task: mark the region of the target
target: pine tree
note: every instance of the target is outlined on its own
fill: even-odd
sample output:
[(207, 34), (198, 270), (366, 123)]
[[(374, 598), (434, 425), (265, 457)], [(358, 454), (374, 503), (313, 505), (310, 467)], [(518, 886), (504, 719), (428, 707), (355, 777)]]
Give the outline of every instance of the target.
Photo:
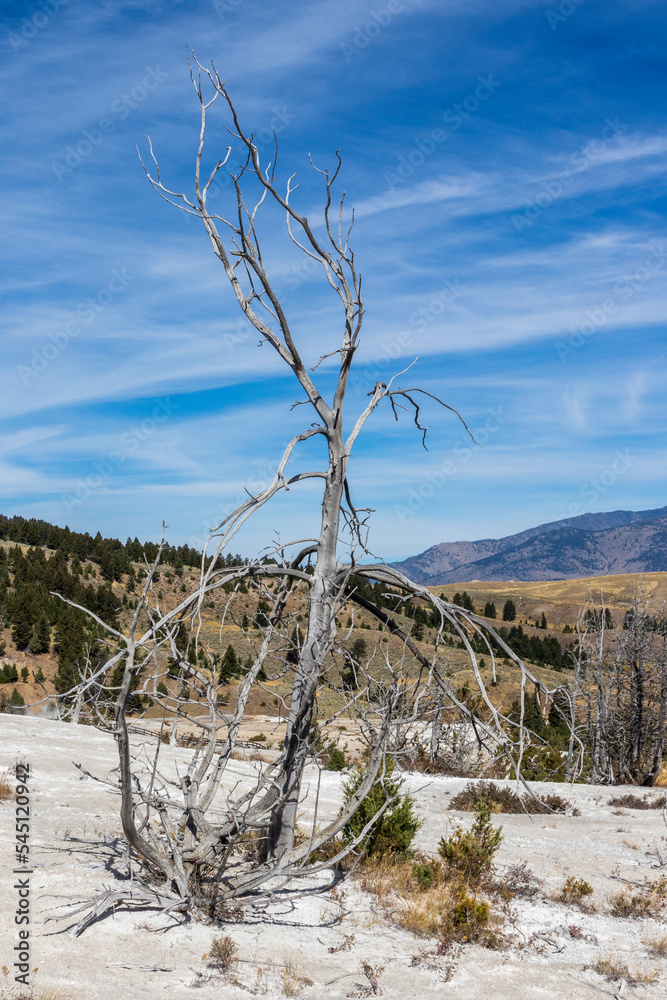
[(540, 623), (539, 627), (542, 629), (547, 629), (547, 620), (544, 612), (542, 612), (541, 620)]
[[(386, 757), (384, 770), (376, 779), (369, 792), (343, 830), (343, 840), (349, 841), (358, 836), (388, 799), (394, 799), (394, 803), (379, 818), (356, 850), (363, 849), (367, 854), (382, 857), (388, 855), (407, 855), (413, 839), (421, 824), (414, 812), (414, 800), (408, 795), (401, 794), (404, 779), (393, 776), (395, 766), (392, 758)], [(344, 786), (344, 794), (346, 803), (358, 789), (364, 778), (364, 769), (358, 764)]]
[(298, 624), (294, 629), (290, 638), (291, 646), (287, 654), (286, 659), (288, 663), (295, 665), (299, 663), (300, 650), (302, 642), (302, 637)]
[(50, 628), (47, 620), (44, 614), (41, 614), (39, 618), (32, 628), (30, 643), (30, 649), (35, 654), (49, 653), (50, 643)]
[(80, 682), (79, 663), (83, 660), (85, 645), (85, 627), (78, 615), (74, 610), (68, 607), (62, 614), (56, 626), (55, 641), (55, 648), (58, 655), (58, 671), (54, 679), (56, 689), (60, 694), (67, 691)]
[(503, 609), (503, 621), (514, 621), (516, 618), (516, 607), (514, 603), (510, 598), (505, 603)]
[(15, 687), (8, 702), (9, 706), (16, 707), (21, 707), (25, 705), (25, 700), (19, 693)]
[(461, 596), (461, 606), (466, 610), (470, 611), (474, 613), (475, 610), (473, 602), (469, 594), (465, 590)]
[(220, 668), (219, 679), (220, 683), (225, 683), (233, 678), (240, 670), (240, 666), (235, 651), (231, 644), (228, 645), (221, 661)]
[(22, 593), (19, 598), (15, 603), (12, 617), (13, 621), (12, 639), (18, 650), (25, 650), (28, 646), (32, 635), (33, 617), (31, 602), (27, 598), (26, 594)]
[(494, 603), (490, 601), (485, 604), (484, 615), (485, 618), (496, 619), (497, 615), (496, 607)]

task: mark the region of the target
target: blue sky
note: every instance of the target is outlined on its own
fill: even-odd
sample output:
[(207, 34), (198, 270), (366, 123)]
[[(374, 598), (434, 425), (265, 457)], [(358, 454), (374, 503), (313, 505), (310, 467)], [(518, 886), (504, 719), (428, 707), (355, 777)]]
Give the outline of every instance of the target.
[[(396, 425), (389, 411), (378, 412), (357, 447), (350, 477), (358, 504), (374, 508), (370, 545), (387, 560), (406, 557), (440, 541), (498, 536), (579, 512), (664, 506), (667, 349), (665, 338), (667, 125), (664, 114), (666, 17), (659, 0), (451, 0), (293, 0), (197, 0), (12, 2), (1, 6), (0, 35), (2, 202), (0, 225), (3, 378), (0, 402), (0, 509), (106, 535), (157, 538), (164, 519), (170, 540), (201, 545), (208, 527), (269, 476), (283, 446), (305, 421), (291, 381), (242, 319), (200, 224), (164, 204), (151, 190), (136, 155), (149, 133), (168, 187), (190, 192), (199, 121), (184, 51), (189, 43), (202, 61), (213, 60), (268, 159), (272, 127), (279, 134), (281, 178), (297, 171), (299, 207), (316, 219), (322, 198), (306, 157), (330, 166), (340, 147), (347, 202), (357, 206), (354, 245), (365, 288), (366, 322), (346, 414), (352, 421), (374, 383), (419, 358), (409, 378), (460, 410), (484, 447), (470, 446), (452, 414), (427, 405), (428, 452), (409, 419)], [(314, 360), (336, 345), (342, 323), (328, 288), (287, 243), (281, 220), (267, 213), (262, 232), (267, 255), (305, 354)], [(317, 528), (318, 490), (306, 483), (261, 512), (237, 540), (247, 555), (280, 537), (299, 537)], [(212, 163), (227, 144), (221, 111), (211, 119), (208, 154)], [(304, 470), (319, 458), (308, 446), (291, 467)], [(321, 385), (330, 390), (334, 368), (321, 366)], [(225, 206), (230, 187), (222, 183), (215, 197)]]

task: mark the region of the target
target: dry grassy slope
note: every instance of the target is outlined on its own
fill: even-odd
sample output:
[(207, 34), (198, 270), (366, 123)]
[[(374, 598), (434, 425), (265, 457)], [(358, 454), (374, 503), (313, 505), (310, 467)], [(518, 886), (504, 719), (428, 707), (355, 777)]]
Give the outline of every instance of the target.
[(599, 607), (602, 596), (620, 625), (625, 610), (631, 605), (633, 595), (642, 585), (649, 602), (657, 608), (667, 601), (667, 572), (626, 574), (542, 582), (519, 582), (511, 581), (497, 582), (477, 581), (428, 587), (435, 594), (443, 593), (451, 599), (456, 592), (467, 591), (476, 605), (482, 607), (489, 600), (495, 602), (500, 618), (504, 602), (510, 597), (517, 606), (517, 619), (526, 619), (533, 621), (544, 612), (550, 625), (562, 627), (566, 624), (575, 625), (578, 611), (591, 596)]
[[(429, 588), (436, 594), (444, 593), (450, 600), (457, 591), (467, 591), (479, 611), (489, 599), (495, 602), (500, 620), (503, 603), (510, 597), (517, 606), (517, 622), (522, 622), (527, 632), (535, 632), (532, 624), (544, 611), (550, 627), (547, 633), (539, 629), (538, 636), (555, 635), (564, 643), (573, 637), (561, 634), (565, 624), (574, 625), (579, 611), (591, 594), (599, 605), (601, 592), (618, 626), (635, 590), (642, 584), (648, 598), (656, 607), (667, 600), (667, 573), (649, 573), (544, 582), (469, 582)], [(221, 592), (213, 601), (213, 607), (203, 607), (200, 639), (214, 649), (224, 650), (230, 642), (241, 659), (251, 652), (251, 646), (238, 624), (245, 611), (251, 620), (257, 608), (257, 598), (253, 593), (237, 595), (234, 604), (234, 616), (227, 614), (221, 628), (221, 622), (228, 595)], [(3, 660), (15, 662), (20, 675), (22, 667), (27, 666), (31, 676), (41, 665), (48, 693), (55, 691), (52, 681), (58, 667), (54, 653), (39, 656), (15, 651), (8, 630), (0, 637), (7, 647)], [(248, 712), (253, 715), (278, 715), (281, 709), (273, 700), (286, 697), (290, 689), (290, 676), (266, 684), (268, 691), (256, 690), (251, 696)], [(163, 570), (156, 587), (166, 607), (173, 607), (183, 596), (182, 585), (189, 591), (197, 584), (198, 571), (186, 567), (182, 578)], [(441, 650), (441, 656), (448, 666), (456, 686), (474, 682), (464, 651), (448, 647)], [(514, 669), (499, 666), (499, 685), (489, 691), (497, 704), (508, 705), (516, 697), (518, 686)], [(354, 608), (355, 627), (348, 638), (364, 637), (370, 652), (380, 636), (370, 615)], [(325, 687), (320, 700), (320, 716), (325, 717), (341, 708), (341, 697)], [(19, 683), (3, 686), (8, 697), (14, 685), (29, 704), (44, 695), (35, 683)], [(533, 667), (535, 673), (551, 687), (563, 682), (565, 676), (547, 668)], [(288, 611), (295, 616), (303, 611), (303, 593), (297, 592), (288, 605)], [(345, 608), (339, 615), (341, 639), (348, 637), (346, 623), (353, 609)], [(397, 657), (401, 655), (401, 642), (397, 637), (390, 637), (390, 650)], [(427, 629), (422, 649), (425, 655), (431, 655), (432, 646), (427, 639), (435, 633)], [(120, 603), (126, 593), (124, 583), (115, 583), (113, 587)], [(228, 695), (233, 706), (235, 685), (229, 685)], [(483, 673), (486, 681), (492, 680), (487, 656), (487, 668)], [(157, 713), (155, 708), (147, 710), (149, 716)], [(122, 617), (129, 621), (129, 610)], [(254, 632), (251, 637), (258, 638), (260, 633)]]

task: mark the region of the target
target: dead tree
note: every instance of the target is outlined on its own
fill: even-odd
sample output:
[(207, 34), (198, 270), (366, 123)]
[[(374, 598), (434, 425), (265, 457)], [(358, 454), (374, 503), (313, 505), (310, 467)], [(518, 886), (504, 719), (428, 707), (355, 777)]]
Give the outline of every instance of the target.
[[(401, 748), (401, 732), (447, 707), (472, 727), (479, 745), (517, 769), (527, 737), (523, 722), (513, 723), (489, 700), (474, 652), (482, 644), (495, 667), (493, 644), (516, 665), (522, 700), (529, 681), (545, 700), (552, 696), (483, 619), (443, 600), (394, 569), (371, 558), (366, 546), (368, 510), (354, 506), (348, 473), (354, 444), (378, 406), (389, 405), (395, 417), (408, 410), (424, 441), (420, 404), (426, 398), (458, 415), (451, 406), (419, 388), (398, 383), (408, 370), (370, 387), (367, 405), (348, 422), (343, 413), (350, 373), (359, 344), (364, 311), (361, 280), (350, 244), (354, 215), (346, 219), (343, 196), (333, 203), (342, 160), (337, 153), (333, 172), (311, 165), (322, 181), (325, 208), (317, 226), (294, 207), (294, 174), (279, 188), (276, 150), (265, 163), (251, 133), (244, 129), (221, 77), (191, 56), (191, 77), (200, 108), (201, 126), (194, 170), (194, 193), (189, 196), (167, 188), (149, 142), (148, 180), (162, 198), (201, 221), (239, 306), (249, 323), (292, 373), (313, 420), (286, 445), (273, 481), (214, 527), (203, 556), (199, 585), (174, 608), (165, 608), (152, 587), (161, 556), (149, 568), (128, 630), (106, 629), (111, 655), (101, 667), (86, 671), (78, 688), (79, 706), (88, 699), (98, 720), (109, 720), (118, 743), (122, 830), (143, 870), (143, 887), (128, 898), (170, 908), (210, 910), (236, 899), (258, 898), (298, 878), (329, 867), (336, 859), (307, 866), (315, 851), (339, 837), (354, 809), (382, 774), (386, 748)], [(336, 618), (343, 608), (372, 617), (381, 633), (372, 655), (352, 663), (354, 685), (340, 684), (340, 713), (357, 719), (369, 746), (365, 780), (339, 816), (321, 829), (316, 808), (309, 835), (295, 843), (297, 812), (308, 762), (314, 761), (311, 734), (318, 694), (337, 658), (343, 656)], [(287, 239), (321, 270), (324, 285), (340, 304), (341, 333), (337, 344), (298, 343), (263, 254), (258, 231), (260, 214), (272, 206), (285, 219)], [(267, 609), (250, 665), (238, 684), (233, 711), (219, 701), (219, 653), (201, 643), (202, 608), (214, 594), (253, 587)], [(231, 566), (223, 557), (241, 526), (275, 496), (313, 479), (321, 482), (321, 518), (318, 536), (281, 542), (262, 559)], [(271, 671), (290, 680), (286, 732), (277, 760), (261, 763), (236, 786), (230, 775), (239, 744), (238, 732), (251, 692)], [(158, 738), (149, 750), (134, 743), (128, 724), (128, 705), (133, 689), (146, 693), (163, 709), (163, 734), (175, 735), (178, 718), (201, 734), (183, 774)], [(245, 150), (241, 167), (230, 171), (232, 197), (228, 216), (211, 210), (206, 202), (217, 175), (230, 161), (230, 149), (205, 173), (204, 160), (207, 117), (217, 101), (224, 105), (228, 132)], [(472, 712), (458, 697), (448, 677), (445, 628), (465, 649), (480, 692), (482, 711)], [(430, 651), (413, 637), (400, 608), (416, 598), (431, 605), (439, 622)], [(327, 457), (321, 468), (287, 471), (303, 444), (317, 438), (325, 443)], [(398, 597), (394, 613), (365, 596), (360, 581), (372, 581)], [(336, 357), (336, 386), (328, 393), (316, 384), (315, 370)], [(266, 855), (248, 860), (248, 843), (264, 837)], [(110, 701), (108, 677), (118, 670), (121, 679)], [(177, 685), (166, 695), (157, 688), (167, 674)], [(294, 602), (302, 600), (303, 635), (298, 631)], [(339, 842), (336, 857), (356, 848), (354, 842)], [(189, 639), (185, 650), (176, 641), (184, 628)], [(231, 593), (223, 615), (233, 613)], [(310, 368), (303, 355), (315, 349)]]

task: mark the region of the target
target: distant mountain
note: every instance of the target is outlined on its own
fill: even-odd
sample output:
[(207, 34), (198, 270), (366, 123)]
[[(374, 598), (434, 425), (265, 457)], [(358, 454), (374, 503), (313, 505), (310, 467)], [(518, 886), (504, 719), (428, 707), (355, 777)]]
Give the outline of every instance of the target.
[(644, 511), (618, 511), (595, 514), (591, 513), (544, 524), (504, 538), (442, 543), (394, 565), (413, 579), (428, 586), (476, 580), (508, 580), (527, 581), (550, 580), (640, 572), (667, 571), (667, 506), (659, 509)]

